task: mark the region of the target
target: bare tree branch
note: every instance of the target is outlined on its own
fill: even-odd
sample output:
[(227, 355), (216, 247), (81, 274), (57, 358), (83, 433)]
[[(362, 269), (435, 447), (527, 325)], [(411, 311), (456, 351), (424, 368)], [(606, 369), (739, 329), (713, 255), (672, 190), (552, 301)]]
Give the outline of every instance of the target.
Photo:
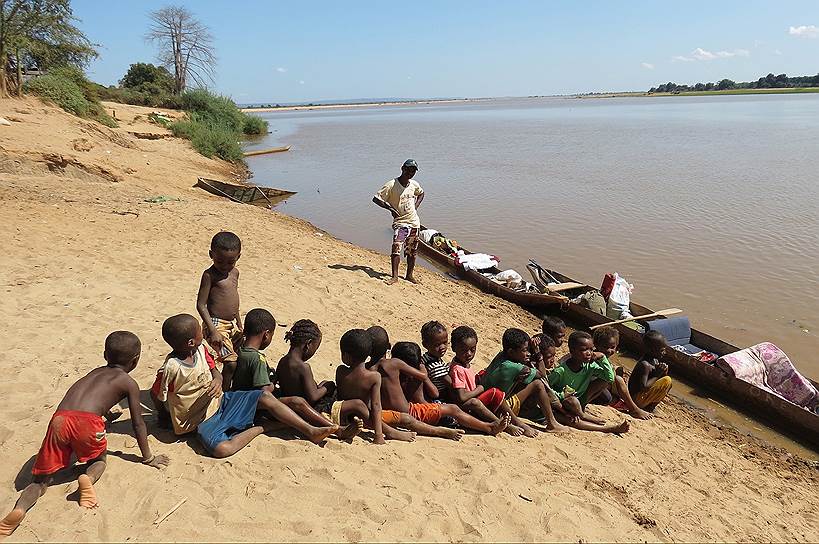
[(189, 80), (198, 86), (206, 86), (207, 82), (212, 82), (217, 60), (215, 54), (212, 35), (207, 27), (185, 8), (180, 6), (167, 6), (150, 14), (149, 17), (152, 22), (145, 37), (149, 41), (154, 43), (159, 48), (158, 60), (169, 69), (173, 69), (176, 94), (180, 94), (186, 89)]

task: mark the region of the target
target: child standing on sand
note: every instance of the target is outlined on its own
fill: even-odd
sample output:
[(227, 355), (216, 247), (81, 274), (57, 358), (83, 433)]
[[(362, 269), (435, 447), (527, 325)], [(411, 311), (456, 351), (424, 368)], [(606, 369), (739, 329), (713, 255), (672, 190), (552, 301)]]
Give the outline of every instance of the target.
[(666, 338), (660, 333), (656, 331), (649, 331), (644, 335), (643, 340), (646, 352), (644, 356), (636, 365), (630, 377), (628, 384), (628, 389), (637, 405), (651, 413), (665, 397), (672, 387), (672, 381), (668, 375), (668, 365), (660, 361), (665, 356), (667, 348)]
[(315, 443), (319, 443), (339, 428), (334, 425), (316, 427), (307, 423), (288, 407), (279, 401), (268, 391), (259, 390), (222, 392), (220, 374), (202, 342), (203, 338), (202, 329), (194, 317), (187, 314), (181, 314), (167, 319), (162, 325), (162, 336), (172, 349), (158, 373), (152, 392), (155, 402), (167, 402), (175, 434), (182, 435), (195, 431), (207, 451), (215, 457), (220, 458), (232, 455), (241, 449), (257, 436), (279, 426), (268, 420), (261, 425), (254, 425), (257, 410), (267, 412), (272, 418), (298, 431)]
[[(591, 335), (583, 331), (575, 331), (569, 337), (568, 344), (570, 352), (569, 359), (562, 363), (549, 374), (549, 384), (558, 396), (566, 413), (573, 418), (568, 423), (572, 426), (581, 430), (597, 431), (607, 433), (618, 433), (627, 432), (629, 428), (628, 420), (618, 424), (605, 425), (605, 421), (585, 413), (584, 409), (587, 403), (587, 397), (590, 385), (595, 380), (601, 380), (610, 384), (614, 382), (614, 372), (604, 355), (601, 361), (594, 361), (594, 345)], [(559, 418), (564, 416), (560, 413)]]
[(407, 268), (406, 279), (413, 283), (417, 283), (413, 273), (415, 265), (420, 220), (417, 213), (417, 209), (421, 204), (424, 198), (424, 191), (413, 178), (418, 169), (417, 161), (409, 159), (404, 162), (400, 176), (389, 181), (375, 194), (372, 200), (375, 204), (389, 211), (393, 217), (393, 239), (391, 249), (391, 279), (386, 283), (391, 284), (397, 284), (402, 247), (407, 261)]
[(216, 351), (217, 361), (223, 363), (224, 388), (230, 389), (237, 358), (237, 351), (243, 337), (243, 329), (239, 309), (239, 294), (238, 289), (239, 271), (235, 266), (241, 254), (241, 241), (235, 233), (223, 231), (216, 234), (212, 239), (209, 255), (213, 262), (212, 266), (203, 272), (197, 299), (197, 309), (203, 321), (203, 328), (206, 333), (206, 339), (211, 348)]
[(53, 416), (32, 470), (33, 482), (26, 487), (11, 512), (0, 521), (0, 537), (9, 536), (21, 523), (26, 513), (46, 491), (54, 473), (70, 465), (72, 454), (79, 463), (86, 463), (85, 470), (78, 478), (80, 507), (98, 508), (98, 502), (93, 485), (102, 475), (106, 467), (107, 443), (103, 415), (124, 398), (128, 399), (134, 432), (143, 458), (142, 463), (157, 468), (167, 467), (168, 459), (165, 455), (153, 455), (148, 443), (146, 427), (141, 414), (139, 385), (128, 375), (138, 364), (141, 348), (140, 340), (132, 332), (119, 331), (109, 334), (105, 341), (104, 358), (108, 365), (93, 370), (70, 387)]

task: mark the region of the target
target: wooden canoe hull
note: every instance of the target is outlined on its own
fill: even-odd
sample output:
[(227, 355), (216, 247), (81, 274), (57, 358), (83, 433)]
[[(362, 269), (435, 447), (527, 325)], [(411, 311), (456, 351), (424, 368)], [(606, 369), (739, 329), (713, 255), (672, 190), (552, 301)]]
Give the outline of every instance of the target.
[(260, 150), (256, 150), (242, 153), (244, 157), (256, 156), (260, 155), (276, 153), (286, 152), (290, 150), (291, 146), (287, 145), (288, 146), (284, 146), (266, 149)]
[[(567, 298), (563, 296), (534, 293), (525, 293), (517, 291), (495, 282), (476, 271), (472, 270), (467, 271), (455, 265), (455, 259), (439, 251), (419, 238), (419, 250), (424, 256), (448, 269), (459, 277), (465, 279), (485, 292), (521, 306), (533, 308), (545, 308), (565, 303)], [(488, 271), (497, 273), (502, 270), (495, 268)], [(420, 230), (424, 230), (423, 225)]]
[[(766, 421), (775, 427), (791, 434), (800, 440), (811, 443), (814, 448), (819, 448), (819, 416), (788, 401), (744, 381), (728, 375), (714, 365), (703, 363), (687, 354), (670, 348), (665, 359), (672, 374), (681, 376), (691, 383), (705, 388), (716, 395), (730, 401), (732, 405), (741, 411), (752, 414)], [(576, 324), (587, 328), (594, 325), (612, 323), (612, 319), (594, 312), (578, 304), (569, 303), (562, 307), (566, 318)], [(692, 329), (691, 343), (720, 356), (739, 351), (740, 348), (698, 330)], [(612, 325), (620, 334), (620, 344), (625, 350), (638, 354), (643, 352), (642, 335), (637, 331), (622, 324)], [(651, 309), (632, 302), (630, 312), (636, 316), (652, 313)], [(557, 280), (564, 281), (576, 281), (560, 273), (550, 270)], [(573, 293), (596, 289), (589, 285)], [(667, 319), (661, 316), (652, 319)], [(819, 387), (812, 379), (813, 385)]]
[(236, 202), (268, 207), (294, 194), (294, 192), (271, 188), (260, 187), (253, 185), (245, 185), (232, 183), (204, 178), (199, 178), (195, 186), (203, 189), (215, 195), (224, 197)]

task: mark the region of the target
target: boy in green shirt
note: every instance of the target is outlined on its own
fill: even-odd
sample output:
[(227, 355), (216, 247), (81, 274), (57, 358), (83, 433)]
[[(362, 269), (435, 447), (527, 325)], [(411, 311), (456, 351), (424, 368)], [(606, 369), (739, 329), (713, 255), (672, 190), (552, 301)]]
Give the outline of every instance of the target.
[(594, 380), (599, 379), (609, 383), (614, 383), (614, 371), (605, 356), (594, 362), (594, 344), (591, 335), (582, 331), (575, 331), (569, 336), (568, 345), (570, 352), (570, 358), (551, 371), (548, 380), (550, 385), (560, 399), (564, 409), (572, 419), (568, 424), (578, 429), (608, 433), (621, 433), (629, 431), (629, 424), (627, 420), (619, 424), (606, 425), (604, 421), (585, 413), (584, 408), (586, 404), (589, 386)]

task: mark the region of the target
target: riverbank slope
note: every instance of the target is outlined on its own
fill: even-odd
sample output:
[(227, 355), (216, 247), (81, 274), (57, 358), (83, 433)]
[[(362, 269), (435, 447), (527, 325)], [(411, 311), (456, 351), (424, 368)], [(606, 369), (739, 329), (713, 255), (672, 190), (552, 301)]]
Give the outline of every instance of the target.
[[(323, 448), (292, 437), (260, 437), (235, 456), (221, 461), (202, 456), (196, 441), (177, 441), (169, 433), (155, 431), (148, 401), (141, 409), (147, 414), (153, 450), (171, 455), (172, 464), (162, 472), (132, 462), (138, 454), (127, 411), (109, 430), (109, 465), (97, 488), (102, 508), (84, 512), (71, 499), (77, 484), (70, 477), (52, 486), (10, 540), (137, 540), (141, 541), (220, 540), (372, 540), (751, 541), (812, 540), (819, 531), (816, 466), (713, 425), (678, 402), (662, 405), (652, 422), (633, 421), (628, 435), (612, 436), (578, 432), (532, 439), (467, 435), (460, 444), (420, 437), (415, 443), (374, 446), (359, 437), (350, 444), (329, 440)], [(151, 109), (116, 105), (121, 128), (110, 130), (29, 99), (0, 101), (0, 114), (13, 122), (0, 129), (0, 234), (8, 243), (0, 278), (9, 305), (9, 326), (3, 328), (0, 393), (0, 508), (10, 508), (23, 486), (53, 410), (72, 382), (100, 363), (103, 339), (113, 329), (133, 330), (143, 341), (143, 356), (133, 376), (146, 391), (167, 350), (159, 326), (169, 314), (194, 313), (199, 276), (208, 265), (209, 237), (222, 228), (242, 236), (241, 286), (243, 313), (254, 307), (268, 307), (281, 323), (309, 317), (321, 325), (325, 340), (311, 364), (317, 379), (331, 379), (339, 362), (338, 341), (345, 329), (382, 324), (395, 340), (417, 340), (421, 324), (428, 319), (474, 326), (480, 335), (478, 366), (483, 367), (497, 351), (502, 330), (513, 325), (532, 331), (540, 325), (530, 313), (429, 271), (419, 270), (423, 285), (386, 286), (387, 257), (335, 239), (300, 219), (216, 198), (191, 187), (199, 175), (226, 180), (243, 176), (241, 168), (199, 156), (184, 142), (143, 120)], [(272, 364), (287, 350), (279, 330), (267, 352)], [(152, 523), (182, 499), (188, 500), (158, 527)], [(624, 417), (606, 407), (596, 412), (612, 420)]]

